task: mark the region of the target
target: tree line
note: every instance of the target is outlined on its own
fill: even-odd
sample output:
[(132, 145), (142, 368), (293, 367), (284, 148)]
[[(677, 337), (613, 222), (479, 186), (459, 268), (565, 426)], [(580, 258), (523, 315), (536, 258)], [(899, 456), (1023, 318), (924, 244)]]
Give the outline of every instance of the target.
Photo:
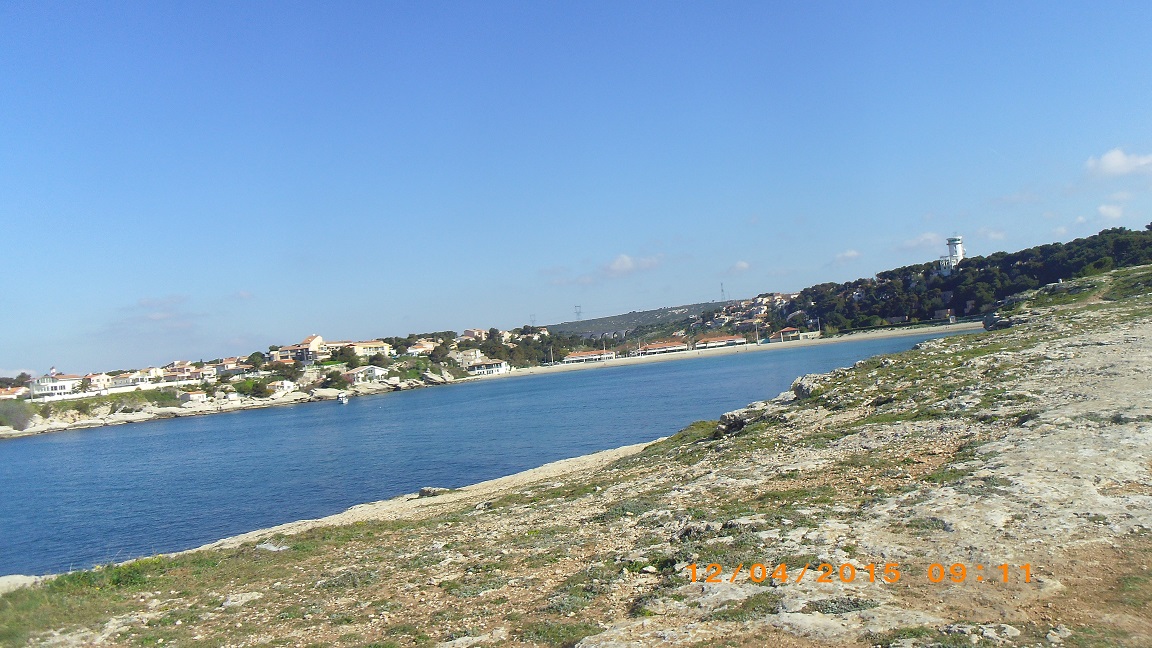
[(878, 273), (875, 277), (844, 283), (824, 283), (805, 288), (785, 310), (785, 316), (804, 311), (798, 320), (809, 321), (819, 317), (820, 324), (842, 329), (879, 325), (889, 318), (906, 317), (912, 320), (930, 320), (939, 312), (950, 309), (958, 316), (979, 314), (993, 309), (1005, 297), (1066, 279), (1095, 275), (1114, 269), (1152, 263), (1152, 223), (1141, 232), (1121, 227), (1106, 229), (1094, 235), (1064, 243), (1046, 244), (1011, 253), (1002, 252), (966, 258), (950, 273), (941, 272), (935, 263), (910, 265)]

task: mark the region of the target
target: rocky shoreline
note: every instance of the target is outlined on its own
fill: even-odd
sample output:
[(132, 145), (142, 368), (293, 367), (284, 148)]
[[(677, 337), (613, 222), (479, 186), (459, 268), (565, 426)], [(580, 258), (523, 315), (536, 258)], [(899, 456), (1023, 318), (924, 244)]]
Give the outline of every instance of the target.
[(46, 420), (38, 416), (34, 418), (34, 424), (22, 430), (18, 430), (8, 427), (0, 427), (0, 439), (21, 437), (53, 432), (88, 429), (171, 418), (208, 415), (212, 414), (333, 400), (341, 393), (345, 393), (350, 397), (378, 394), (476, 380), (477, 378), (448, 379), (429, 375), (420, 380), (408, 380), (395, 383), (371, 383), (351, 386), (345, 389), (333, 389), (319, 388), (306, 392), (295, 391), (266, 398), (243, 397), (235, 401), (212, 401), (201, 403), (189, 403), (174, 407), (149, 406), (140, 411), (112, 413), (107, 406), (86, 414), (69, 409), (61, 414), (55, 414)]
[[(20, 637), (44, 645), (230, 645), (560, 646), (707, 645), (760, 646), (1151, 645), (1152, 632), (1152, 348), (1152, 294), (1110, 303), (1089, 295), (1076, 304), (1030, 309), (1009, 329), (926, 341), (909, 352), (859, 362), (854, 367), (798, 378), (789, 391), (654, 443), (575, 464), (559, 464), (473, 487), (359, 506), (332, 518), (254, 532), (179, 555), (153, 558), (90, 573), (74, 585), (69, 576), (5, 595), (0, 617), (40, 596), (41, 622), (25, 625)], [(717, 565), (717, 582), (706, 582), (708, 565)], [(789, 579), (768, 577), (782, 564)]]

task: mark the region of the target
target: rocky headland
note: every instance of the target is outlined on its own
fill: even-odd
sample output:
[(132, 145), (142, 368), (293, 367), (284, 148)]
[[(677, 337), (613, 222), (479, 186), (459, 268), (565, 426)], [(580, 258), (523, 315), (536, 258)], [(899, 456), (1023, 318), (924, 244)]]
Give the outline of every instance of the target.
[(1016, 303), (1006, 329), (928, 341), (905, 353), (862, 361), (852, 367), (797, 379), (790, 391), (656, 442), (573, 460), (458, 490), (436, 490), (353, 508), (342, 514), (239, 536), (198, 550), (57, 577), (0, 597), (0, 640), (13, 645), (344, 646), (612, 646), (1007, 645), (1152, 646), (1152, 272), (1147, 266), (1080, 281), (1083, 291), (1041, 291)]
[(424, 372), (419, 379), (392, 379), (388, 381), (361, 383), (341, 389), (317, 387), (303, 391), (296, 390), (274, 394), (267, 397), (244, 396), (233, 399), (218, 397), (199, 402), (189, 402), (174, 406), (158, 406), (144, 401), (139, 409), (125, 410), (108, 401), (99, 402), (82, 410), (67, 407), (68, 401), (64, 402), (65, 407), (57, 407), (46, 417), (36, 413), (22, 430), (0, 425), (0, 439), (34, 435), (38, 434), (142, 422), (160, 419), (194, 416), (330, 400), (334, 400), (342, 393), (352, 397), (415, 389), (424, 387), (476, 380), (472, 377), (458, 379), (447, 373)]

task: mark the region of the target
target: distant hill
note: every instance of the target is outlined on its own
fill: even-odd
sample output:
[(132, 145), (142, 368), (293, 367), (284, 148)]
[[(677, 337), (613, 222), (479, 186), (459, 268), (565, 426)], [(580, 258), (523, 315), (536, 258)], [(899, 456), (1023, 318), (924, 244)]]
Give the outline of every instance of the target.
[(720, 308), (727, 304), (735, 303), (740, 300), (731, 300), (727, 302), (715, 301), (643, 311), (635, 311), (625, 314), (550, 325), (547, 327), (550, 331), (581, 335), (589, 334), (598, 335), (609, 333), (630, 331), (638, 327), (648, 325), (657, 325), (684, 320), (708, 311)]

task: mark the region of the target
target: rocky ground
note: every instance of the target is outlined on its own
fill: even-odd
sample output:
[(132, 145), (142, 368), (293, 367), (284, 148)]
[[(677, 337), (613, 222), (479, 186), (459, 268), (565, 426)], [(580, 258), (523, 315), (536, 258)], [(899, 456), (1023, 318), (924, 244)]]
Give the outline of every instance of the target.
[(1078, 294), (1042, 292), (1018, 306), (1010, 329), (924, 342), (911, 351), (796, 380), (791, 391), (654, 443), (456, 491), (437, 491), (356, 508), (333, 519), (288, 525), (191, 552), (61, 577), (0, 597), (0, 640), (16, 645), (340, 646), (643, 645), (963, 645), (1152, 646), (1152, 298), (1148, 268), (1089, 279)]

